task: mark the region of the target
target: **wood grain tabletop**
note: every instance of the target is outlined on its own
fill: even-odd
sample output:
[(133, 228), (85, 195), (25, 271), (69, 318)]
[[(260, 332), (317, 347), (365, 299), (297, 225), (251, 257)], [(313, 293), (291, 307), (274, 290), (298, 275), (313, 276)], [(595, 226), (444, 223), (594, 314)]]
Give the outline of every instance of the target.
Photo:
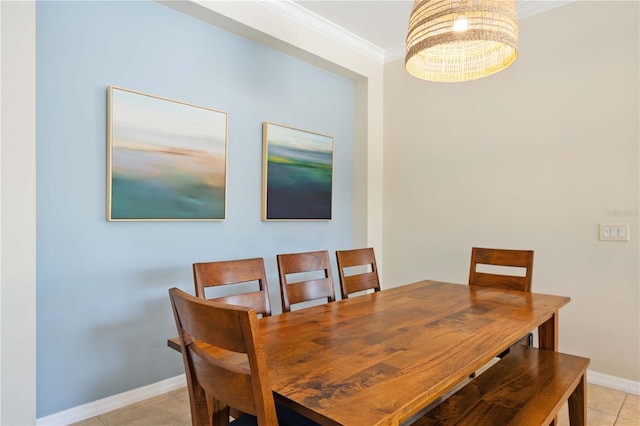
[(557, 313), (570, 299), (565, 297), (427, 281), (422, 281), (372, 294), (260, 319), (259, 328), (266, 354), (272, 388), (279, 402), (289, 406), (325, 425), (391, 425), (400, 424), (442, 395), (533, 329), (540, 327), (540, 347), (557, 350)]

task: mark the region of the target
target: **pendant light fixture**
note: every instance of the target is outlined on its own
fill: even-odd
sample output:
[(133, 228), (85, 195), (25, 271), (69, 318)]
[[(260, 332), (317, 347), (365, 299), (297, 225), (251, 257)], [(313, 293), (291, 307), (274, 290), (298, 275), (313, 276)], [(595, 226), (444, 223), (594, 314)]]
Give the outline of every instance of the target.
[(414, 6), (409, 20), (405, 64), (408, 73), (421, 79), (439, 82), (456, 82), (473, 80), (499, 72), (514, 63), (517, 57), (518, 24), (516, 0), (414, 0)]

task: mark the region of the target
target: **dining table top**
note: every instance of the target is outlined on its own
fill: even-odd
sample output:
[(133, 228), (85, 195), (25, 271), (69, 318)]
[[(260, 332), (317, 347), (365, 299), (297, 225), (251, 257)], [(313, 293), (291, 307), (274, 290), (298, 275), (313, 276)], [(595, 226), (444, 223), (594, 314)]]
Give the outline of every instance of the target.
[(271, 385), (276, 401), (324, 425), (398, 425), (410, 419), (490, 361), (532, 330), (538, 328), (540, 348), (558, 350), (558, 310), (571, 300), (567, 297), (455, 284), (425, 280), (418, 282), (334, 302), (259, 319), (258, 324), (259, 335), (264, 347)]
[(359, 425), (387, 425), (400, 424), (445, 393), (528, 333), (556, 316), (559, 309), (570, 301), (565, 297), (427, 281), (411, 284), (332, 303), (260, 319), (259, 328), (265, 351), (271, 384), (277, 401), (287, 405), (323, 424)]

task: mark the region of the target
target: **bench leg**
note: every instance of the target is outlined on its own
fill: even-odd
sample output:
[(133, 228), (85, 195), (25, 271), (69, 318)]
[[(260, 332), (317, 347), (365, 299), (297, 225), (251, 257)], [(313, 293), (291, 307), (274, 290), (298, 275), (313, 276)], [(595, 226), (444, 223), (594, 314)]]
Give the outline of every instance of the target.
[[(550, 319), (538, 327), (538, 348), (543, 349), (557, 351), (558, 349), (558, 328), (559, 324), (558, 317), (558, 312), (555, 312)], [(557, 426), (557, 416), (551, 421), (549, 426)]]
[(586, 403), (586, 396), (585, 376), (583, 375), (575, 390), (570, 396), (568, 400), (569, 417), (570, 425), (573, 426), (582, 426), (586, 425), (587, 410)]

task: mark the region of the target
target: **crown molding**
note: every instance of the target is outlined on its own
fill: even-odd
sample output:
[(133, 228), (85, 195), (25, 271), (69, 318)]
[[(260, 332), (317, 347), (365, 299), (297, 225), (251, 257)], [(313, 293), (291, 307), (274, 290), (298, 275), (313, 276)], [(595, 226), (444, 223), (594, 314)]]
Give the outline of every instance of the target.
[(578, 0), (544, 0), (546, 1), (538, 0), (519, 0), (517, 5), (518, 9), (518, 19), (524, 19), (537, 14), (542, 13), (573, 2)]
[[(290, 20), (330, 39), (348, 47), (361, 54), (373, 60), (382, 64), (398, 60), (405, 57), (405, 48), (404, 44), (397, 46), (386, 51), (382, 48), (362, 38), (298, 4), (291, 0), (258, 0), (258, 4), (285, 17)], [(556, 0), (552, 1), (530, 0), (519, 0), (518, 5), (518, 18), (523, 19), (576, 1), (578, 0)]]
[(361, 54), (377, 62), (384, 63), (385, 52), (382, 48), (350, 32), (330, 21), (301, 6), (292, 0), (259, 0), (258, 4), (287, 18), (290, 20), (330, 39), (348, 47)]
[(406, 52), (406, 47), (404, 43), (386, 51), (384, 55), (384, 63), (392, 62), (400, 59), (404, 59)]

